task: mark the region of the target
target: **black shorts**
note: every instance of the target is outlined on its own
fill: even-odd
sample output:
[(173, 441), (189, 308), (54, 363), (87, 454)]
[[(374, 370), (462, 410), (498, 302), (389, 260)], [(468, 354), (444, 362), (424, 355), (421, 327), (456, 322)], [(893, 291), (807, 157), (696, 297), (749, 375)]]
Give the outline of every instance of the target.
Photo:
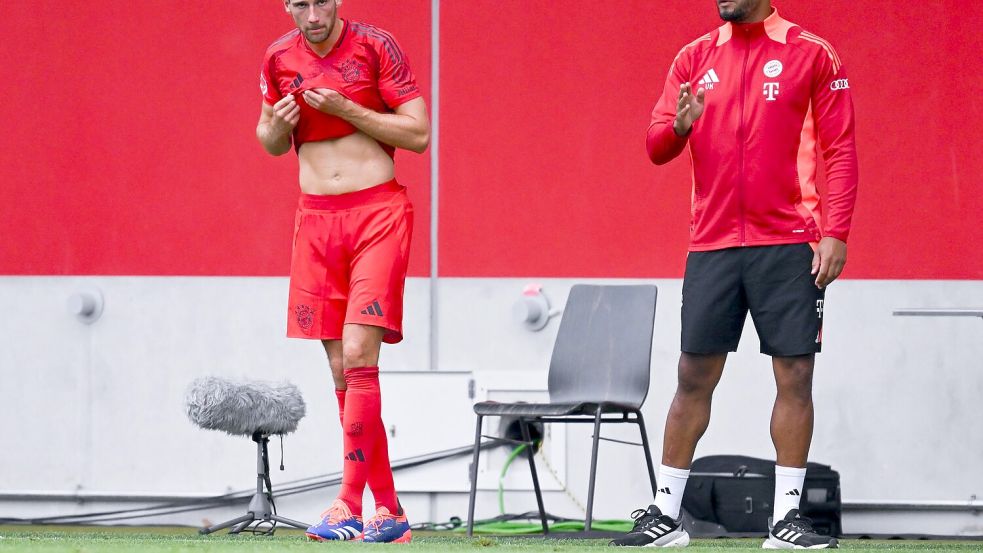
[(683, 288), (681, 348), (682, 352), (706, 354), (736, 351), (749, 310), (764, 354), (783, 357), (818, 353), (821, 349), (824, 290), (817, 289), (811, 267), (814, 252), (807, 243), (735, 248), (702, 252), (690, 252), (687, 259)]

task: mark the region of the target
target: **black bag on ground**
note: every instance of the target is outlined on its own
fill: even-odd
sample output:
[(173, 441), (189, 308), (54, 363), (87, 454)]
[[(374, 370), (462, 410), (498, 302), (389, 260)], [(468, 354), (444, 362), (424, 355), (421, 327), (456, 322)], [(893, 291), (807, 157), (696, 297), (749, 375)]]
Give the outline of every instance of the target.
[[(700, 458), (693, 462), (683, 498), (682, 508), (695, 519), (723, 526), (729, 533), (766, 533), (768, 529), (768, 518), (772, 516), (775, 480), (774, 476), (775, 462), (744, 456), (718, 455)], [(839, 474), (827, 465), (808, 463), (800, 504), (800, 514), (813, 520), (816, 531), (822, 534), (837, 536), (841, 534), (841, 503)]]

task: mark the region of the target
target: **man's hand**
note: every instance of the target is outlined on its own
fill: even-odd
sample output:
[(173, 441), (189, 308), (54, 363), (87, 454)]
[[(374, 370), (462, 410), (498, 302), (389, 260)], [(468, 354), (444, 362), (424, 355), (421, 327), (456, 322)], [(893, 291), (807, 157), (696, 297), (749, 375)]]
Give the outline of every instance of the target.
[(286, 135), (292, 132), (299, 121), (300, 115), (300, 107), (294, 98), (292, 94), (288, 94), (273, 105), (273, 114), (269, 121), (272, 132), (277, 135)]
[(691, 84), (689, 82), (681, 84), (679, 98), (677, 105), (677, 112), (673, 127), (675, 133), (679, 136), (684, 136), (688, 135), (692, 128), (693, 123), (702, 116), (705, 106), (705, 90), (700, 87), (694, 95)]
[(820, 242), (815, 252), (812, 267), (811, 274), (816, 275), (815, 284), (819, 289), (823, 289), (840, 275), (846, 263), (847, 251), (847, 243), (832, 237), (824, 237)]
[(303, 92), (304, 101), (314, 108), (326, 114), (340, 117), (344, 115), (352, 102), (336, 90), (325, 88), (317, 88), (315, 89), (307, 90)]

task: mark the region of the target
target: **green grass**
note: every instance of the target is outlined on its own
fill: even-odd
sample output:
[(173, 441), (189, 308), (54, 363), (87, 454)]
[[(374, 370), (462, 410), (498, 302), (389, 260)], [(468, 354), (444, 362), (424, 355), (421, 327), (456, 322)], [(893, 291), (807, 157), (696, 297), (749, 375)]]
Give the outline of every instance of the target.
[[(412, 544), (398, 546), (370, 545), (358, 543), (311, 543), (298, 531), (278, 530), (274, 537), (246, 535), (232, 536), (226, 534), (199, 536), (193, 528), (173, 528), (0, 526), (0, 552), (79, 552), (90, 553), (137, 551), (150, 553), (219, 552), (252, 553), (305, 551), (309, 552), (326, 548), (349, 548), (353, 551), (376, 547), (391, 547), (406, 551), (469, 552), (485, 551), (492, 553), (518, 551), (567, 552), (585, 553), (611, 551), (604, 540), (544, 540), (536, 538), (502, 538), (478, 537), (471, 539), (446, 533), (418, 532)], [(841, 549), (858, 552), (875, 551), (983, 551), (983, 542), (953, 541), (889, 541), (847, 540), (841, 543)], [(709, 551), (714, 553), (760, 550), (761, 540), (722, 539), (718, 540), (694, 540), (687, 552)]]

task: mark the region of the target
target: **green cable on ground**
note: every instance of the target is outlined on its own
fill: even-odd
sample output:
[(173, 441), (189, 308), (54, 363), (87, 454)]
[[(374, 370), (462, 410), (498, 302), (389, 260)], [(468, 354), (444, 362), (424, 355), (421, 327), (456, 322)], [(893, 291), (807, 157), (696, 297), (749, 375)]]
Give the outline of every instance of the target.
[[(503, 522), (489, 522), (474, 525), (474, 533), (483, 534), (513, 535), (536, 534), (543, 532), (541, 523)], [(633, 525), (632, 521), (618, 520), (599, 520), (592, 522), (592, 530), (626, 533), (632, 529)], [(551, 532), (576, 532), (583, 531), (585, 526), (583, 521), (562, 521), (552, 523), (548, 525)], [(465, 532), (466, 528), (461, 527), (453, 529), (453, 532)]]
[(526, 444), (521, 444), (513, 450), (507, 459), (503, 467), (499, 477), (498, 488), (498, 496), (499, 510), (501, 515), (505, 515), (504, 500), (504, 489), (503, 480), (511, 464), (514, 460), (527, 446)]
[[(514, 535), (535, 534), (542, 532), (542, 523), (503, 521), (491, 522), (480, 523), (474, 524), (474, 532), (484, 534)], [(498, 488), (499, 515), (505, 515), (504, 496), (504, 480), (509, 468), (516, 458), (527, 448), (529, 444), (521, 444), (512, 451), (507, 458), (499, 475)], [(626, 533), (633, 528), (633, 522), (622, 520), (600, 520), (592, 522), (592, 530)], [(547, 524), (551, 532), (578, 532), (584, 530), (585, 524), (581, 521), (559, 521)], [(465, 532), (464, 526), (451, 530), (455, 532)]]

